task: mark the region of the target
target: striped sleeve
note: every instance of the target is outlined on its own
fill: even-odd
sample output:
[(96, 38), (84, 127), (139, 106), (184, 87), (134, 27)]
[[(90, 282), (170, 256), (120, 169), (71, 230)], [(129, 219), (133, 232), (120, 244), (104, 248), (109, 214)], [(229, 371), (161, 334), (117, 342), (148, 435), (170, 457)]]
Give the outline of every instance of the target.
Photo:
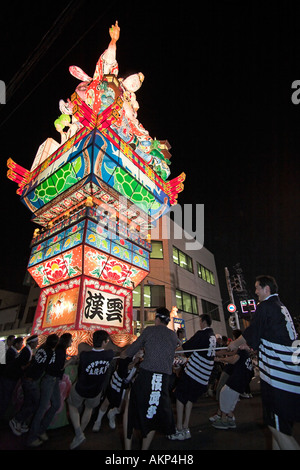
[(186, 374), (199, 383), (203, 385), (207, 385), (214, 365), (214, 360), (210, 360), (202, 356), (196, 352), (193, 352), (186, 366), (185, 371)]
[(262, 339), (259, 349), (259, 366), (261, 379), (273, 387), (285, 391), (300, 394), (300, 364), (295, 361), (295, 349), (291, 346), (285, 346)]

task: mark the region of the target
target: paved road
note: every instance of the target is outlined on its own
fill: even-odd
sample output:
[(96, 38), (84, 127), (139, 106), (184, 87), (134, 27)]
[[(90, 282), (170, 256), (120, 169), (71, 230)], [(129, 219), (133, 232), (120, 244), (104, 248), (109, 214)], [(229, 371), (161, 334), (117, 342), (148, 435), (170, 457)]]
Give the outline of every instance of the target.
[[(216, 430), (211, 424), (208, 418), (214, 414), (217, 408), (217, 403), (215, 399), (210, 397), (201, 397), (193, 408), (190, 423), (191, 439), (183, 441), (170, 441), (163, 435), (157, 432), (152, 442), (150, 450), (162, 453), (175, 452), (185, 454), (189, 451), (210, 450), (271, 450), (270, 434), (264, 425), (262, 419), (261, 401), (259, 390), (259, 385), (255, 384), (252, 388), (253, 398), (240, 400), (236, 408), (235, 413), (238, 428), (227, 430)], [(123, 439), (122, 418), (120, 414), (117, 418), (117, 426), (115, 430), (110, 429), (107, 418), (105, 416), (99, 434), (92, 431), (93, 419), (86, 430), (86, 441), (80, 446), (79, 450), (99, 450), (111, 452), (123, 450)], [(69, 450), (69, 446), (74, 436), (71, 424), (60, 428), (48, 431), (50, 440), (42, 446), (34, 450), (34, 452), (58, 450)], [(29, 450), (26, 446), (26, 435), (19, 437), (14, 436), (7, 424), (2, 422), (0, 426), (0, 450)], [(295, 425), (294, 436), (300, 444), (300, 422)], [(138, 450), (140, 443), (137, 435), (133, 441), (133, 450)]]

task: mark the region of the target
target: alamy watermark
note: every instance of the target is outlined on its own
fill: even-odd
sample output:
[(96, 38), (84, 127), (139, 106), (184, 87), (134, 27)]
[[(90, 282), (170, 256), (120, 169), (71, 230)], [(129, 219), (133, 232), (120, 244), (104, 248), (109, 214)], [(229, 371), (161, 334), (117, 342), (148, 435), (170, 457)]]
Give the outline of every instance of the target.
[(291, 100), (293, 104), (298, 105), (300, 102), (300, 80), (294, 80), (292, 83), (291, 88), (295, 90), (292, 94), (291, 96)]
[[(152, 240), (159, 239), (166, 239), (170, 240), (173, 236), (173, 239), (185, 239), (185, 250), (200, 250), (204, 245), (204, 204), (183, 204), (182, 206), (178, 204), (171, 207), (170, 211), (166, 214), (165, 220), (165, 224), (162, 225), (162, 229), (160, 234), (159, 227), (159, 223), (157, 223), (156, 227), (152, 228), (150, 235)], [(174, 222), (171, 224), (171, 220)]]
[(6, 104), (6, 86), (4, 81), (0, 80), (0, 104)]

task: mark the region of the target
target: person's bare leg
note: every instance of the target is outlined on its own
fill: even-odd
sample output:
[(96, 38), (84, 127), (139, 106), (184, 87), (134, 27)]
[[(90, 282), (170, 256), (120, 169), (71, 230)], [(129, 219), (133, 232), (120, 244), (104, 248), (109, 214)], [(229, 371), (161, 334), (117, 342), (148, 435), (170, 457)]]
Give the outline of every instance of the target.
[(77, 408), (70, 404), (69, 405), (69, 416), (75, 431), (79, 429), (81, 429), (80, 419), (80, 415)]
[(85, 406), (83, 414), (81, 420), (81, 428), (83, 432), (90, 421), (93, 409), (94, 408), (89, 408)]
[(124, 446), (125, 450), (131, 450), (132, 440), (132, 438), (128, 439), (126, 435), (124, 438)]
[(101, 426), (102, 419), (106, 412), (109, 405), (109, 401), (106, 397), (99, 409), (98, 414), (96, 420), (94, 424), (93, 430), (98, 432)]
[(75, 435), (71, 445), (77, 440), (75, 439), (81, 439), (81, 443), (85, 438), (82, 429), (81, 430), (80, 415), (78, 409), (72, 405), (69, 404), (69, 416), (74, 429)]
[(183, 428), (185, 429), (189, 428), (189, 422), (192, 409), (193, 405), (193, 403), (189, 401), (186, 403), (185, 410), (185, 416), (183, 424)]
[(176, 400), (176, 404), (177, 420), (177, 430), (182, 430), (183, 426), (183, 420), (184, 404), (178, 400)]
[(155, 430), (153, 430), (149, 432), (145, 438), (143, 438), (142, 445), (142, 449), (140, 450), (148, 450), (152, 441), (153, 438), (155, 434)]
[(126, 399), (125, 397), (125, 406), (123, 416), (123, 424), (124, 442), (124, 446), (125, 450), (131, 450), (132, 440), (132, 438), (127, 438), (127, 434), (128, 416), (128, 410), (129, 404), (130, 394), (129, 392)]

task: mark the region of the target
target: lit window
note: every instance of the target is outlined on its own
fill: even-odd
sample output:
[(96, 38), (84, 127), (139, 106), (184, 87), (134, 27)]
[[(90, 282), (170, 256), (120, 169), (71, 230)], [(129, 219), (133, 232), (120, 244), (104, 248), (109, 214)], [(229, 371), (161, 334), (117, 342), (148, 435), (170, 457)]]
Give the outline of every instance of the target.
[(136, 306), (140, 306), (140, 286), (136, 287), (133, 291), (133, 304), (134, 308)]
[(182, 297), (181, 292), (180, 290), (176, 290), (176, 305), (179, 310), (183, 310)]
[(153, 259), (163, 259), (163, 245), (162, 241), (153, 241), (151, 242), (152, 248), (152, 250), (150, 254), (150, 258)]
[(145, 285), (144, 288), (144, 307), (151, 307), (151, 294), (150, 287), (149, 285)]
[(197, 262), (197, 267), (198, 277), (199, 277), (208, 283), (215, 285), (215, 278), (213, 272), (208, 269), (202, 265), (198, 263)]
[(197, 314), (198, 314), (198, 310), (197, 297), (190, 294), (181, 290), (177, 289), (176, 292), (176, 305), (178, 309), (188, 313)]
[[(165, 287), (160, 285), (144, 285), (144, 308), (156, 308), (165, 306)], [(133, 308), (137, 308), (141, 306), (141, 287), (139, 284), (133, 291)]]
[(179, 264), (179, 258), (178, 249), (175, 247), (173, 247), (173, 261), (175, 264)]
[(183, 268), (189, 271), (189, 272), (193, 272), (193, 265), (192, 258), (180, 250), (175, 247), (173, 247), (173, 262)]

